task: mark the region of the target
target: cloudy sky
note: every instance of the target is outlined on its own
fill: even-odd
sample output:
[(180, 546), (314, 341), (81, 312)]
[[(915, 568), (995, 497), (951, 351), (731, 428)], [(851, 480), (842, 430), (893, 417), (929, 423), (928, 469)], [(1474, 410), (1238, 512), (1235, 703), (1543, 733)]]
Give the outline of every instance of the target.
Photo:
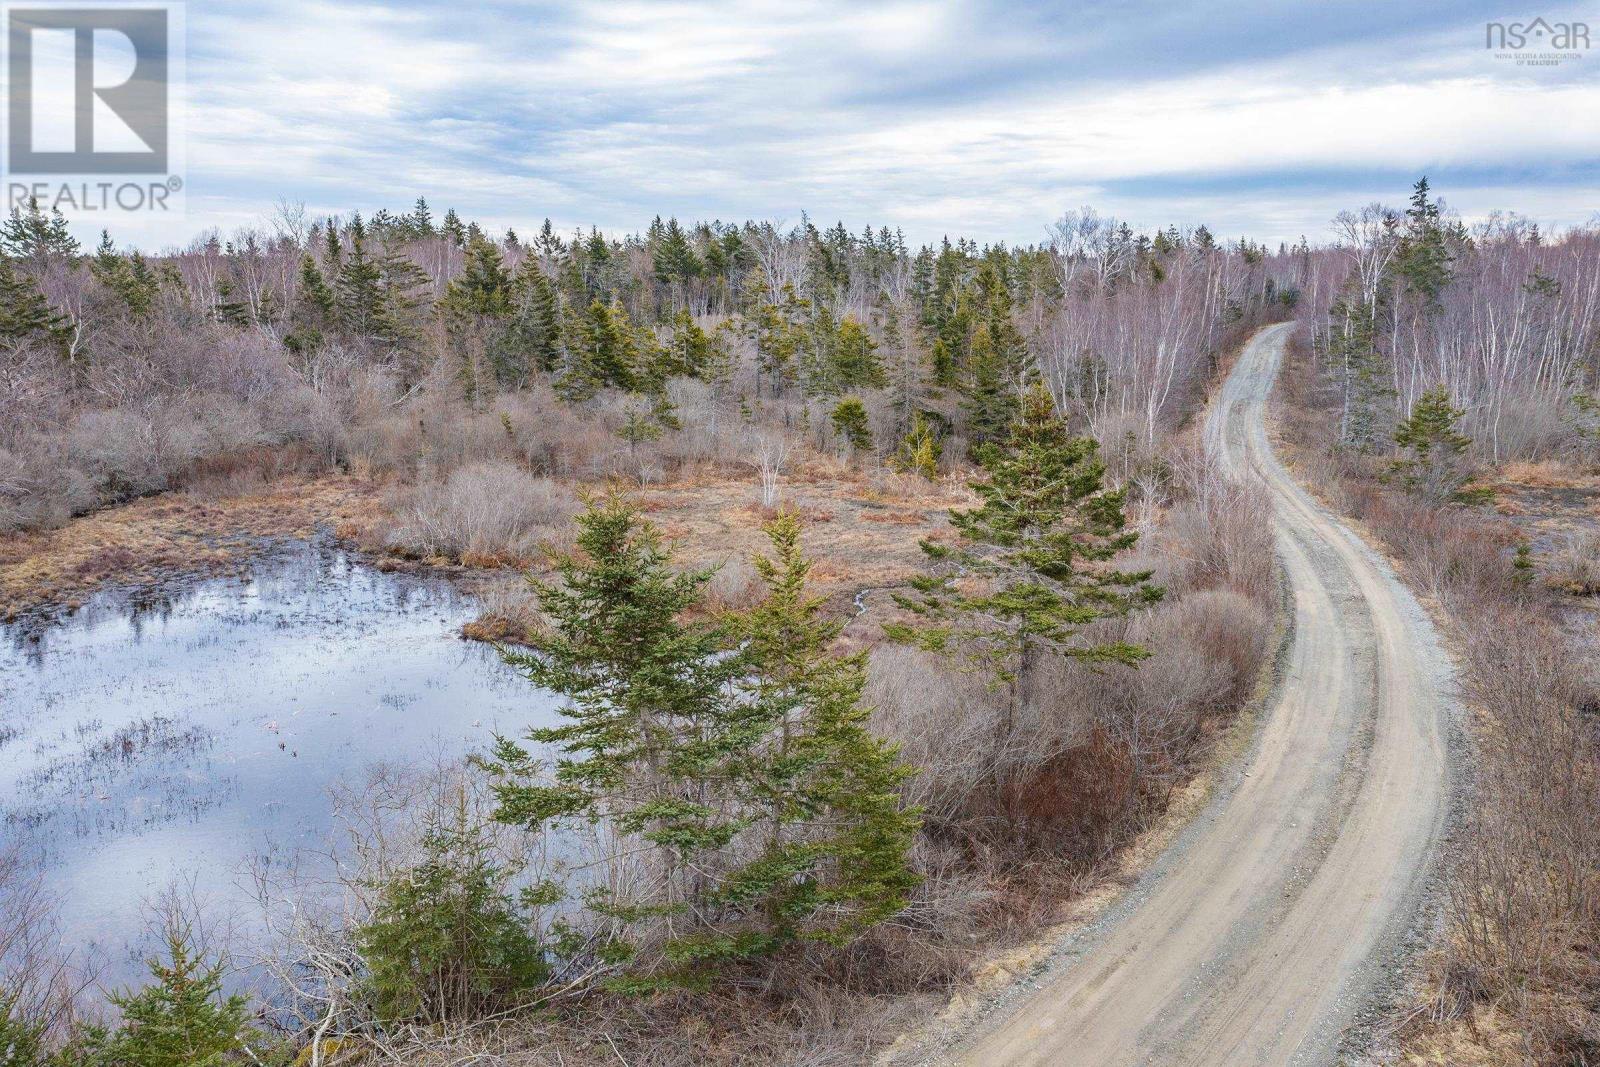
[(816, 220), (901, 227), (914, 242), (957, 233), (1017, 243), (1040, 241), (1051, 218), (1085, 203), (1143, 226), (1205, 223), (1226, 236), (1325, 240), (1335, 211), (1375, 199), (1398, 203), (1421, 172), (1467, 217), (1511, 209), (1552, 226), (1586, 222), (1600, 210), (1600, 50), (1552, 67), (1517, 66), (1484, 48), (1487, 19), (1589, 19), (1600, 38), (1600, 4), (1522, 11), (1474, 1), (1304, 5), (1208, 2), (1017, 4), (983, 0), (664, 2), (457, 3), (326, 0), (191, 0), (187, 5), (187, 217), (181, 222), (116, 225), (112, 236), (152, 246), (263, 222), (280, 196), (305, 203), (313, 213), (406, 209), (417, 195), (493, 226), (532, 230), (547, 215), (560, 227), (637, 231), (657, 213), (685, 218)]

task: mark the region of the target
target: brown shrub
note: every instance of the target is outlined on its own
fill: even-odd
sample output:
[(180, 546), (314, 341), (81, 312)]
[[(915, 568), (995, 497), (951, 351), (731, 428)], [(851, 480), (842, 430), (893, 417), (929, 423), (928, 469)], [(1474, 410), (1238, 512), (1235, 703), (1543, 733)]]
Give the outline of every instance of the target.
[(1458, 506), (1442, 507), (1368, 483), (1350, 487), (1346, 494), (1354, 514), (1376, 532), (1404, 561), (1413, 578), (1432, 595), (1450, 601), (1492, 601), (1509, 593), (1513, 572), (1506, 554), (1519, 539), (1511, 527), (1490, 515)]
[(764, 587), (752, 562), (744, 556), (734, 556), (720, 565), (704, 588), (704, 607), (713, 613), (744, 610), (753, 606), (762, 596)]
[(542, 618), (536, 598), (526, 579), (498, 580), (481, 595), (479, 616), (462, 627), (462, 635), (468, 639), (496, 643), (525, 643), (541, 624)]
[(1600, 592), (1600, 537), (1590, 530), (1582, 529), (1567, 532), (1559, 538), (1550, 556), (1550, 579), (1560, 590), (1577, 595), (1593, 595)]
[(534, 477), (521, 468), (502, 460), (472, 463), (451, 472), (446, 478), (422, 483), (408, 493), (385, 540), (391, 549), (419, 557), (446, 557), (479, 566), (528, 565), (536, 561), (542, 545), (562, 545), (570, 536), (570, 526), (582, 506), (571, 489), (547, 479)]
[(866, 699), (873, 708), (873, 729), (900, 746), (902, 757), (920, 771), (907, 787), (909, 800), (923, 809), (925, 821), (931, 828), (958, 824), (990, 777), (986, 761), (999, 717), (996, 695), (976, 676), (953, 669), (937, 656), (905, 646), (888, 644), (875, 647), (870, 656)]
[(1600, 702), (1583, 665), (1558, 629), (1538, 611), (1497, 605), (1465, 619), (1466, 685), (1470, 701), (1482, 710), (1476, 807), (1469, 818), (1470, 847), (1462, 850), (1449, 889), (1451, 934), (1439, 964), (1442, 985), (1458, 1010), (1468, 1010), (1473, 1003), (1495, 1003), (1518, 1019), (1538, 1063), (1587, 1063), (1600, 1046), (1600, 913), (1600, 727), (1594, 713)]
[(1244, 483), (1227, 478), (1212, 464), (1192, 461), (1180, 468), (1182, 500), (1172, 508), (1155, 541), (1174, 572), (1168, 583), (1176, 586), (1175, 592), (1215, 588), (1230, 588), (1260, 604), (1270, 604), (1274, 596), (1274, 542), (1271, 499), (1259, 481)]

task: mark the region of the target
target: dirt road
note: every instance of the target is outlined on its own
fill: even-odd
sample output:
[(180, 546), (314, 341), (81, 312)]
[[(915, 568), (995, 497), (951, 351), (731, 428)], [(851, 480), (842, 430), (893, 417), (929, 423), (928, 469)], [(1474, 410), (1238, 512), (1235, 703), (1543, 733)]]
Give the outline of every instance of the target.
[(1211, 407), (1206, 428), (1207, 444), (1230, 470), (1258, 472), (1273, 492), (1280, 559), (1293, 597), (1293, 632), (1280, 683), (1265, 710), (1253, 748), (1226, 787), (1113, 914), (1065, 949), (1032, 993), (990, 1020), (955, 1056), (964, 1065), (1271, 1065), (1332, 1063), (1343, 1034), (1403, 951), (1444, 826), (1447, 792), (1447, 664), (1426, 616), (1377, 555), (1295, 484), (1273, 455), (1264, 427), (1265, 405), (1292, 325), (1266, 327), (1251, 341)]

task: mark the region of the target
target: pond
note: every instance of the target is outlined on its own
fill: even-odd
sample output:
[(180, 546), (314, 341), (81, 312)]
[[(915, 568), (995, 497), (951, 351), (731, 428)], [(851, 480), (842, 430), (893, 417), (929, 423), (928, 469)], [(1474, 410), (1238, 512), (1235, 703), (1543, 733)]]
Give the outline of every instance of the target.
[(333, 835), (330, 789), (361, 782), (375, 765), (418, 766), (487, 748), (495, 732), (515, 733), (553, 716), (554, 700), (501, 663), (491, 648), (459, 639), (458, 627), (476, 613), (472, 599), (443, 579), (381, 573), (326, 542), (289, 546), (258, 562), (248, 577), (205, 581), (163, 599), (102, 595), (69, 619), (0, 628), (0, 845), (17, 849), (58, 900), (65, 949), (100, 957), (114, 981), (137, 976), (136, 958), (148, 951), (148, 904), (177, 884), (211, 909), (245, 911), (254, 899), (251, 870), (288, 866), (325, 849)]

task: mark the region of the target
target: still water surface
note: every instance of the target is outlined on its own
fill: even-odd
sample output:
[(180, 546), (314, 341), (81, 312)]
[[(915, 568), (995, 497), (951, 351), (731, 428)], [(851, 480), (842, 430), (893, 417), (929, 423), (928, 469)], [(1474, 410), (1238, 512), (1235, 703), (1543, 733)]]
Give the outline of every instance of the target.
[(420, 766), (487, 747), (495, 731), (514, 733), (552, 716), (554, 701), (500, 663), (491, 649), (459, 639), (458, 626), (475, 613), (471, 599), (443, 580), (381, 573), (328, 545), (295, 545), (257, 564), (249, 579), (214, 580), (154, 603), (104, 596), (62, 622), (0, 627), (0, 845), (19, 848), (59, 900), (65, 947), (102, 956), (112, 976), (133, 976), (133, 959), (148, 950), (147, 903), (175, 884), (187, 886), (213, 912), (246, 914), (253, 899), (252, 869), (288, 866), (326, 848), (333, 837), (329, 788), (361, 783), (375, 765)]

